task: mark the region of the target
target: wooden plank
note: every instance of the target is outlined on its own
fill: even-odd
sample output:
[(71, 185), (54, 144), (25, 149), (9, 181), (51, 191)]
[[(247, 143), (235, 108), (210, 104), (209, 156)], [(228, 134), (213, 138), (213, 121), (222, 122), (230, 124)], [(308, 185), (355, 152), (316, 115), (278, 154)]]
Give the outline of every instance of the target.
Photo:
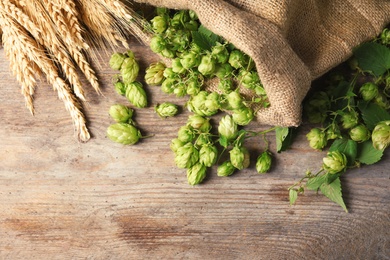
[[(324, 152), (314, 152), (309, 148), (302, 130), (290, 151), (276, 155), (276, 164), (268, 175), (255, 174), (253, 161), (250, 168), (228, 178), (217, 177), (214, 168), (203, 185), (191, 187), (187, 184), (185, 172), (174, 165), (169, 143), (176, 135), (178, 128), (186, 122), (188, 113), (185, 109), (178, 117), (162, 120), (154, 113), (153, 105), (167, 100), (183, 105), (186, 100), (164, 95), (158, 87), (146, 87), (150, 97), (150, 107), (136, 110), (136, 120), (144, 135), (155, 135), (134, 146), (126, 147), (113, 143), (105, 137), (105, 130), (111, 122), (107, 109), (116, 102), (127, 103), (124, 98), (115, 93), (110, 80), (115, 72), (108, 67), (108, 57), (103, 54), (95, 64), (102, 84), (102, 96), (97, 95), (86, 85), (89, 101), (84, 106), (93, 138), (88, 143), (82, 144), (77, 142), (69, 115), (50, 86), (43, 81), (39, 84), (35, 97), (36, 115), (32, 117), (24, 106), (19, 86), (9, 70), (3, 48), (0, 52), (0, 148), (0, 259), (158, 259), (199, 259), (390, 259), (389, 185), (389, 153), (381, 163), (352, 170), (342, 178), (344, 198), (351, 213), (346, 214), (341, 208), (323, 196), (310, 192), (301, 197), (295, 206), (289, 207), (287, 188), (301, 177), (307, 169), (316, 170), (321, 164)], [(142, 67), (158, 59), (148, 48), (133, 42), (132, 49), (140, 59)], [(263, 145), (260, 139), (248, 144), (253, 160)], [(251, 129), (265, 129), (266, 125), (252, 124)], [(276, 149), (272, 134), (270, 135), (271, 149)]]

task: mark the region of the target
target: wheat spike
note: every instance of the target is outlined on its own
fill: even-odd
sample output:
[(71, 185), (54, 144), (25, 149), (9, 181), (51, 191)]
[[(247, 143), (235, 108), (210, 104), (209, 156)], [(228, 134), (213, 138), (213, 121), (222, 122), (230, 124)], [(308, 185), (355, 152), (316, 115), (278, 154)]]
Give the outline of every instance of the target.
[[(86, 58), (82, 52), (82, 48), (85, 46), (84, 42), (79, 43), (78, 33), (74, 34), (73, 31), (78, 31), (77, 27), (73, 30), (67, 22), (69, 17), (71, 21), (75, 20), (69, 12), (67, 17), (65, 16), (62, 7), (59, 2), (50, 0), (42, 0), (47, 11), (56, 26), (56, 30), (63, 42), (68, 52), (85, 76), (95, 90), (100, 94), (100, 89), (98, 81), (94, 71), (91, 67), (89, 63)], [(74, 91), (77, 92), (77, 90)]]
[(34, 38), (50, 52), (54, 59), (58, 60), (58, 66), (61, 66), (64, 74), (73, 88), (74, 94), (82, 100), (86, 100), (84, 91), (76, 69), (71, 58), (67, 52), (66, 49), (59, 39), (55, 27), (53, 27), (51, 19), (43, 5), (37, 1), (27, 2), (23, 7), (22, 12), (24, 11), (28, 20), (22, 19), (18, 17), (12, 17), (15, 19), (28, 31), (32, 34)]
[(117, 23), (113, 17), (102, 4), (95, 0), (79, 0), (80, 8), (79, 7), (81, 18), (90, 31), (90, 35), (93, 41), (99, 45), (96, 47), (105, 47), (107, 42), (111, 49), (115, 49), (118, 45), (118, 42), (120, 42), (126, 47), (128, 47), (127, 42), (125, 38), (121, 33), (120, 28), (115, 28)]
[(27, 31), (10, 16), (4, 12), (0, 12), (0, 23), (3, 33), (4, 41), (14, 44), (19, 51), (25, 53), (27, 58), (37, 64), (42, 72), (47, 76), (47, 80), (57, 92), (60, 99), (64, 102), (66, 109), (70, 112), (79, 140), (84, 142), (89, 140), (90, 136), (86, 124), (84, 116), (80, 109), (80, 106), (71, 91), (69, 85), (59, 76), (57, 68), (51, 60), (46, 55), (45, 48), (32, 38), (29, 35)]

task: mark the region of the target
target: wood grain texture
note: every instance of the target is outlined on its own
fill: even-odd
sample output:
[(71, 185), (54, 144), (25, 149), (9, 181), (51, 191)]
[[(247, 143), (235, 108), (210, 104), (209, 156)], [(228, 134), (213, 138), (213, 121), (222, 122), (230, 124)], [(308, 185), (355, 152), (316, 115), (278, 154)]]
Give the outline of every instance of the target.
[[(124, 98), (115, 93), (110, 80), (115, 73), (108, 66), (108, 56), (102, 54), (95, 63), (102, 86), (103, 96), (96, 95), (84, 80), (88, 101), (84, 106), (92, 136), (88, 143), (78, 144), (69, 115), (49, 85), (43, 81), (38, 86), (35, 97), (36, 115), (32, 117), (26, 108), (18, 84), (9, 71), (3, 48), (0, 52), (0, 245), (0, 259), (296, 259), (390, 259), (390, 195), (389, 152), (381, 163), (352, 170), (342, 178), (344, 198), (351, 213), (346, 214), (341, 208), (323, 196), (310, 192), (299, 198), (296, 206), (289, 207), (287, 188), (301, 177), (307, 169), (317, 170), (325, 153), (312, 151), (305, 140), (304, 131), (298, 136), (291, 150), (276, 155), (276, 163), (270, 174), (256, 175), (253, 162), (250, 168), (228, 178), (217, 177), (214, 170), (203, 185), (191, 187), (187, 184), (185, 172), (174, 165), (169, 143), (176, 135), (178, 128), (186, 122), (188, 113), (185, 109), (178, 117), (162, 120), (154, 113), (153, 105), (165, 101), (184, 104), (185, 100), (163, 94), (158, 87), (146, 87), (150, 97), (148, 108), (136, 110), (136, 119), (143, 134), (155, 136), (143, 140), (136, 146), (123, 146), (113, 143), (105, 137), (105, 130), (111, 122), (108, 113), (109, 107), (116, 102), (127, 104)], [(132, 49), (140, 60), (143, 68), (149, 63), (158, 59), (147, 47), (131, 41)], [(262, 144), (260, 140), (247, 145), (255, 158), (255, 153), (261, 151)], [(253, 123), (252, 129), (267, 128)], [(271, 135), (271, 149), (276, 149)]]

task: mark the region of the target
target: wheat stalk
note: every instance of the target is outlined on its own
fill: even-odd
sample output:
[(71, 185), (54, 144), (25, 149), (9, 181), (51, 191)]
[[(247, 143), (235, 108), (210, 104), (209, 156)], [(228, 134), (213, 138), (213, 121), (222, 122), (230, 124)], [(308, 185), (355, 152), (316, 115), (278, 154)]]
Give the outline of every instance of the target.
[[(34, 62), (46, 76), (48, 81), (57, 92), (60, 99), (64, 102), (66, 109), (70, 112), (79, 140), (84, 142), (89, 140), (90, 135), (86, 126), (86, 122), (84, 116), (80, 110), (80, 106), (71, 91), (69, 86), (59, 75), (58, 70), (53, 61), (48, 58), (45, 52), (45, 48), (32, 38), (24, 28), (11, 17), (8, 13), (1, 11), (0, 14), (0, 24), (3, 31), (3, 41), (14, 45), (18, 52), (23, 52), (26, 56), (26, 58)], [(10, 53), (13, 49), (8, 49), (5, 51)], [(5, 44), (4, 48), (9, 47), (9, 44)]]

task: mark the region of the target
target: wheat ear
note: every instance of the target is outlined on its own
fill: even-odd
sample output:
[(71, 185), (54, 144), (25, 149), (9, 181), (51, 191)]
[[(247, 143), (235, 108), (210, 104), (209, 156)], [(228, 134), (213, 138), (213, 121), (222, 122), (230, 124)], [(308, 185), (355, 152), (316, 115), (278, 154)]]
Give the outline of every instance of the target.
[(118, 42), (121, 42), (124, 46), (128, 48), (127, 42), (125, 38), (121, 33), (121, 28), (117, 27), (117, 23), (113, 17), (102, 4), (95, 0), (79, 0), (80, 8), (79, 7), (81, 18), (86, 26), (90, 31), (91, 40), (95, 42), (98, 46), (96, 47), (106, 47), (107, 43), (111, 49), (115, 49), (118, 45)]
[(86, 122), (83, 113), (81, 112), (79, 104), (72, 93), (68, 84), (59, 76), (57, 68), (52, 61), (46, 55), (45, 48), (32, 38), (30, 36), (27, 31), (10, 16), (4, 12), (0, 12), (0, 24), (3, 31), (3, 36), (5, 40), (15, 45), (19, 52), (23, 52), (29, 60), (33, 61), (47, 77), (48, 82), (50, 83), (57, 92), (60, 99), (64, 102), (66, 109), (70, 112), (79, 140), (85, 142), (90, 139), (90, 135), (86, 126)]
[(67, 50), (73, 59), (85, 76), (95, 90), (100, 94), (100, 89), (98, 81), (94, 71), (91, 67), (89, 63), (86, 58), (82, 52), (82, 48), (84, 47), (84, 42), (79, 42), (78, 36), (73, 33), (74, 31), (78, 32), (78, 28), (72, 29), (70, 24), (67, 22), (68, 18), (72, 21), (76, 19), (69, 17), (73, 16), (69, 13), (67, 18), (63, 9), (59, 2), (51, 0), (42, 0), (47, 11), (49, 16), (50, 16), (56, 27), (56, 30), (63, 42)]
[(56, 30), (47, 12), (42, 3), (35, 1), (25, 3), (21, 12), (25, 12), (27, 19), (22, 19), (18, 16), (13, 16), (13, 18), (21, 24), (27, 31), (31, 33), (34, 38), (50, 52), (52, 57), (58, 61), (58, 66), (62, 66), (62, 71), (69, 82), (72, 85), (75, 95), (82, 100), (85, 100), (85, 93), (80, 80), (76, 69), (68, 53), (56, 34)]

